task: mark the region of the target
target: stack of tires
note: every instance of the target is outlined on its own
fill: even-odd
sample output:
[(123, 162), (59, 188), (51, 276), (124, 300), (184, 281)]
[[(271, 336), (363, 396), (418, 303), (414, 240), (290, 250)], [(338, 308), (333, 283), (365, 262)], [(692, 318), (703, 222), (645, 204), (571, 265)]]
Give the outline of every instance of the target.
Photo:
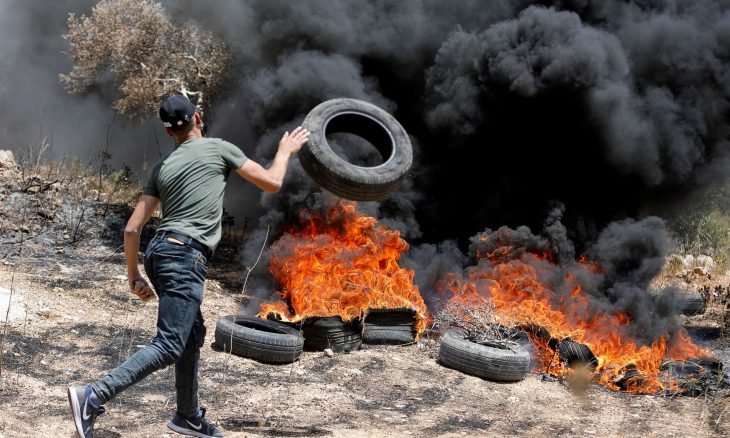
[(326, 349), (330, 349), (334, 352), (349, 352), (354, 351), (360, 348), (362, 343), (362, 325), (359, 319), (354, 319), (348, 322), (344, 322), (339, 316), (333, 316), (331, 317), (315, 317), (304, 320), (300, 327), (305, 340), (304, 347), (309, 351), (322, 351)]
[(362, 343), (362, 325), (358, 319), (344, 323), (340, 317), (322, 317), (308, 318), (303, 323), (294, 324), (264, 319), (258, 317), (229, 315), (220, 318), (216, 326), (214, 346), (229, 353), (267, 363), (290, 363), (298, 359), (304, 350), (311, 351), (322, 351), (329, 348), (334, 352), (349, 352), (359, 349)]
[(408, 309), (370, 309), (364, 318), (364, 323), (362, 339), (364, 344), (400, 345), (414, 343), (416, 338), (415, 317), (415, 311)]
[(267, 363), (290, 363), (299, 358), (303, 351), (323, 351), (328, 349), (334, 352), (351, 352), (359, 349), (363, 343), (372, 344), (401, 345), (415, 342), (415, 312), (410, 309), (372, 309), (366, 315), (363, 322), (356, 318), (350, 321), (344, 321), (338, 316), (308, 318), (299, 323), (292, 323), (269, 320), (250, 316), (223, 316), (218, 321), (215, 333), (215, 346), (233, 354)]

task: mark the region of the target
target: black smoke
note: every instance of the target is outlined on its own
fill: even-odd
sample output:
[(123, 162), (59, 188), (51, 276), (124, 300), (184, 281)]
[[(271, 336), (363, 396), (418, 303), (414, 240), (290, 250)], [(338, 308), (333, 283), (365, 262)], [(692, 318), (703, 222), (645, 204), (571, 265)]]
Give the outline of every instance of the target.
[[(172, 1), (165, 4), (217, 31), (231, 45), (239, 64), (228, 95), (214, 111), (213, 132), (235, 137), (235, 128), (243, 118), (254, 129), (257, 142), (254, 155), (264, 161), (271, 158), (282, 130), (300, 122), (311, 107), (333, 97), (351, 97), (368, 100), (392, 112), (415, 140), (417, 158), (408, 185), (385, 201), (366, 208), (404, 233), (414, 244), (456, 239), (463, 248), (473, 233), (486, 227), (522, 226), (539, 229), (556, 201), (566, 206), (562, 221), (579, 249), (611, 221), (637, 216), (643, 205), (655, 198), (678, 195), (701, 183), (728, 177), (729, 19), (727, 2), (708, 1), (642, 2), (611, 1), (501, 2), (442, 2), (428, 0), (409, 2), (262, 1), (217, 2), (215, 6)], [(305, 173), (292, 171), (283, 194), (265, 210), (284, 210), (318, 189)]]

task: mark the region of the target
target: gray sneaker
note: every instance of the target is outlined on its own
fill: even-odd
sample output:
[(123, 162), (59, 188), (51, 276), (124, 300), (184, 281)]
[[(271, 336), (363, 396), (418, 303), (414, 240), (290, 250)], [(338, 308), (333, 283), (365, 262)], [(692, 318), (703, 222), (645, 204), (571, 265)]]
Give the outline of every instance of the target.
[(199, 415), (188, 417), (177, 412), (167, 426), (172, 430), (180, 434), (190, 436), (201, 438), (220, 438), (224, 437), (223, 432), (204, 419), (205, 413), (205, 408), (201, 408)]
[(93, 434), (93, 426), (96, 418), (106, 412), (103, 406), (97, 409), (93, 408), (89, 403), (89, 399), (92, 389), (89, 385), (80, 387), (68, 387), (68, 397), (71, 409), (72, 416), (77, 432), (81, 438), (92, 438)]

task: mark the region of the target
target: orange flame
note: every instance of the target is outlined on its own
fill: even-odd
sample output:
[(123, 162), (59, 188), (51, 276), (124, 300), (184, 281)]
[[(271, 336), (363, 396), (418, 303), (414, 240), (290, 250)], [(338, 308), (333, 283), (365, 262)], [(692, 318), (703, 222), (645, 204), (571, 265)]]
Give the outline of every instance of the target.
[(359, 214), (356, 203), (344, 201), (332, 208), (325, 217), (316, 216), (308, 219), (304, 225), (289, 231), (271, 247), (270, 270), (282, 288), (280, 292), (282, 302), (265, 303), (260, 307), (259, 316), (266, 317), (272, 314), (278, 319), (297, 322), (309, 317), (339, 316), (345, 321), (363, 317), (368, 309), (413, 309), (416, 313), (416, 329), (419, 334), (425, 329), (427, 318), (426, 306), (417, 287), (413, 284), (414, 272), (400, 267), (397, 260), (409, 247), (398, 231), (390, 230), (381, 225), (376, 225), (377, 219)]
[[(454, 273), (441, 281), (439, 291), (450, 291), (453, 295), (450, 299), (470, 303), (491, 300), (499, 315), (517, 325), (533, 325), (545, 328), (553, 338), (561, 339), (568, 337), (577, 342), (586, 344), (598, 358), (598, 364), (593, 377), (602, 385), (613, 390), (622, 390), (633, 393), (654, 394), (667, 387), (659, 378), (661, 362), (668, 359), (681, 360), (710, 356), (708, 352), (695, 345), (684, 330), (670, 340), (663, 336), (650, 345), (640, 345), (631, 336), (628, 329), (629, 319), (626, 314), (592, 313), (589, 308), (589, 300), (574, 275), (566, 275), (562, 285), (567, 293), (559, 294), (539, 279), (557, 273), (557, 266), (545, 255), (523, 254), (517, 260), (506, 260), (500, 256), (510, 252), (510, 248), (502, 248), (496, 254), (480, 254), (481, 259), (477, 265), (467, 270), (465, 279), (460, 279)], [(547, 345), (546, 340), (536, 339), (535, 358), (541, 369), (554, 375), (566, 375), (570, 370), (555, 359), (555, 351)], [(594, 263), (579, 259), (578, 267), (590, 273), (598, 273), (599, 267)]]

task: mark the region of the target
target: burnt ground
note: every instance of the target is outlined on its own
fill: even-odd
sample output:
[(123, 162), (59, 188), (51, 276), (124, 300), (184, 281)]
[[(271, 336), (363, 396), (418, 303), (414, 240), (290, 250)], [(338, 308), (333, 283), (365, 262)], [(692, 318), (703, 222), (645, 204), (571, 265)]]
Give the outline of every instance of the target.
[[(201, 400), (208, 410), (208, 417), (233, 437), (420, 437), (501, 436), (560, 437), (564, 436), (631, 437), (640, 436), (717, 437), (730, 435), (730, 397), (726, 391), (704, 393), (699, 396), (637, 396), (614, 392), (594, 384), (581, 392), (573, 391), (565, 382), (533, 374), (518, 383), (499, 384), (443, 367), (437, 361), (438, 339), (426, 339), (408, 346), (364, 346), (360, 351), (328, 357), (320, 352), (305, 352), (297, 363), (272, 366), (218, 351), (211, 346), (216, 319), (236, 312), (242, 300), (243, 268), (229, 249), (222, 249), (212, 260), (203, 309), (208, 327), (207, 340), (201, 355)], [(74, 437), (65, 388), (98, 379), (151, 339), (154, 333), (157, 303), (141, 303), (128, 292), (121, 246), (120, 219), (126, 213), (123, 207), (117, 213), (103, 204), (49, 202), (64, 194), (41, 185), (40, 191), (5, 192), (0, 215), (0, 294), (3, 326), (0, 369), (0, 437)], [(174, 411), (174, 371), (170, 368), (155, 373), (108, 404), (109, 413), (97, 420), (96, 437), (173, 437), (165, 425)], [(730, 340), (722, 338), (717, 322), (718, 308), (713, 308), (704, 316), (684, 320), (697, 340), (730, 368)]]

